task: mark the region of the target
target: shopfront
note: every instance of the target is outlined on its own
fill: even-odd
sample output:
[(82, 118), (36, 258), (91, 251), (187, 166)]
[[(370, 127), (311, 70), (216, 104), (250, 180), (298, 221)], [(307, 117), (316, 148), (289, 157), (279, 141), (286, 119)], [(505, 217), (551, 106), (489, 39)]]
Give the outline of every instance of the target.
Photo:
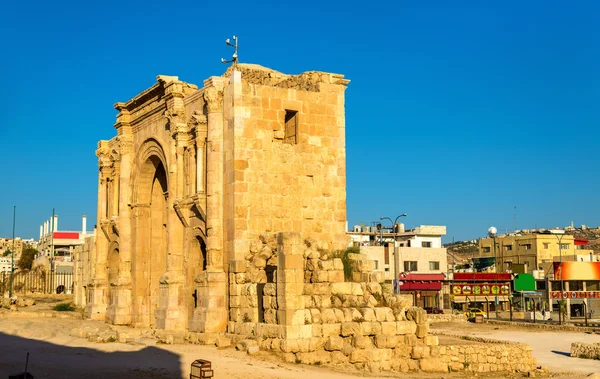
[(497, 311), (509, 309), (509, 303), (511, 292), (511, 274), (503, 273), (454, 273), (454, 279), (451, 283), (451, 300), (453, 309), (465, 311), (470, 308), (479, 308), (483, 310)]
[(416, 306), (424, 308), (442, 308), (441, 296), (442, 284), (445, 278), (445, 274), (404, 274), (400, 279), (400, 293), (409, 293), (413, 295), (413, 301)]

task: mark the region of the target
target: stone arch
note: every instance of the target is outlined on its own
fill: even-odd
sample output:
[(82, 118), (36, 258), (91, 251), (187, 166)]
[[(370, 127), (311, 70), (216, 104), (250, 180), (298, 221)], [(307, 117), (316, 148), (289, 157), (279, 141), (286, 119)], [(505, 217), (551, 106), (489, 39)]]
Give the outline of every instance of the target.
[(133, 191), (132, 195), (133, 205), (132, 220), (133, 232), (132, 265), (133, 309), (132, 316), (134, 325), (156, 327), (155, 311), (159, 304), (160, 290), (160, 278), (165, 272), (167, 268), (167, 205), (168, 187), (167, 162), (164, 150), (158, 141), (154, 139), (148, 139), (141, 147), (135, 161), (132, 172)]

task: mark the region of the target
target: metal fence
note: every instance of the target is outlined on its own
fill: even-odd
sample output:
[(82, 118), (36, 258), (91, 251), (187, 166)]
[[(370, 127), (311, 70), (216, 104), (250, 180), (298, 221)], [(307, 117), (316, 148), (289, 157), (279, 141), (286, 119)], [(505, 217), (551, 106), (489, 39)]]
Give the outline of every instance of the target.
[[(28, 294), (39, 293), (57, 294), (64, 293), (71, 294), (73, 287), (73, 273), (63, 273), (49, 272), (37, 270), (23, 272), (19, 271), (14, 273), (12, 286), (13, 294), (20, 294), (24, 295)], [(10, 288), (10, 272), (2, 272), (0, 275), (0, 294), (9, 292)]]

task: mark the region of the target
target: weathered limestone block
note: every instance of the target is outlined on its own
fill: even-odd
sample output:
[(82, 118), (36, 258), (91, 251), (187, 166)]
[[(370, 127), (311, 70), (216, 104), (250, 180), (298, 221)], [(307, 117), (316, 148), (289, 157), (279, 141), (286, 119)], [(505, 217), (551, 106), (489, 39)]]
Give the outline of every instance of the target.
[(343, 353), (339, 351), (332, 351), (331, 354), (331, 363), (336, 364), (344, 364), (349, 362), (349, 357), (347, 356)]
[(320, 260), (319, 259), (318, 264), (319, 269), (327, 271), (330, 271), (334, 269), (333, 261), (329, 260)]
[(409, 334), (405, 335), (405, 345), (412, 347), (417, 345), (417, 339), (416, 335), (412, 334)]
[(419, 362), (419, 366), (422, 371), (427, 372), (447, 372), (448, 370), (448, 364), (443, 362), (438, 359), (432, 358), (424, 358), (426, 359), (421, 359)]
[(397, 321), (396, 324), (397, 334), (403, 335), (416, 333), (417, 326), (414, 321)]
[(311, 282), (316, 283), (327, 283), (329, 278), (328, 273), (327, 271), (319, 270), (315, 270), (312, 275)]
[(297, 340), (300, 352), (309, 352), (310, 348), (310, 338), (303, 338)]
[(328, 282), (333, 283), (339, 282), (343, 282), (344, 280), (344, 273), (343, 271), (335, 270), (333, 271), (327, 271), (328, 275)]
[(396, 358), (400, 358), (404, 359), (406, 358), (410, 358), (412, 352), (412, 348), (408, 346), (399, 343), (399, 344), (394, 350), (394, 357)]
[(407, 311), (407, 319), (410, 321), (414, 321), (418, 324), (423, 324), (427, 323), (427, 314), (425, 310), (421, 308), (415, 307), (410, 307)]
[(345, 322), (341, 324), (341, 335), (344, 336), (362, 336), (360, 328), (360, 324), (357, 322)]
[(392, 312), (391, 308), (383, 307), (375, 307), (374, 310), (375, 316), (377, 321), (381, 322), (384, 321), (395, 321), (395, 318)]
[(400, 340), (400, 336), (395, 335), (391, 335), (379, 334), (375, 336), (375, 346), (380, 349), (391, 349), (395, 348), (398, 344)]
[(357, 335), (356, 334), (353, 338), (353, 346), (357, 348), (358, 349), (369, 349), (373, 347), (373, 343), (372, 339), (367, 336)]
[(330, 336), (332, 337), (328, 337), (324, 346), (324, 349), (328, 351), (337, 351), (342, 350), (342, 349), (344, 345), (344, 341), (342, 337), (336, 336)]
[(381, 334), (381, 323), (375, 322), (361, 322), (360, 324), (361, 330), (361, 334), (367, 336), (367, 335), (371, 335), (372, 336), (377, 334)]
[(276, 290), (276, 284), (274, 283), (266, 283), (263, 290), (264, 295), (275, 296), (277, 295)]
[(313, 295), (312, 297), (315, 307), (320, 308), (331, 308), (331, 296), (329, 295)]
[(332, 285), (328, 283), (316, 283), (312, 285), (313, 293), (315, 295), (331, 295), (333, 292)]
[(354, 349), (350, 355), (349, 359), (350, 363), (353, 363), (366, 362), (370, 361), (372, 356), (372, 350)]
[(326, 345), (327, 340), (326, 338), (316, 337), (314, 337), (309, 339), (309, 351), (316, 351), (324, 349), (325, 343)]
[(315, 337), (323, 337), (323, 330), (322, 325), (313, 323), (311, 326), (312, 326), (312, 336)]
[(323, 322), (322, 319), (320, 310), (315, 308), (312, 308), (308, 311), (310, 311), (313, 324), (319, 324)]
[(303, 364), (314, 364), (318, 362), (319, 364), (324, 363), (331, 363), (331, 353), (324, 351), (316, 351), (314, 352), (308, 352), (304, 353), (304, 352), (296, 354), (297, 359)]
[(335, 336), (339, 336), (341, 333), (341, 325), (340, 323), (336, 323), (328, 324), (324, 323), (322, 326), (323, 330), (323, 337)]
[(297, 340), (285, 339), (281, 341), (281, 350), (286, 353), (296, 353), (300, 351)]
[(419, 338), (425, 338), (427, 335), (429, 331), (429, 325), (427, 324), (417, 324), (416, 332), (416, 336)]
[(425, 345), (430, 346), (436, 346), (440, 343), (439, 342), (438, 336), (428, 335), (424, 337), (424, 339)]
[(362, 319), (362, 314), (355, 308), (344, 308), (342, 309), (344, 316), (344, 321), (346, 322), (350, 322), (355, 320)]
[(273, 309), (266, 309), (264, 315), (264, 322), (270, 324), (277, 324), (277, 311)]
[(362, 315), (364, 321), (369, 321), (369, 322), (373, 321), (377, 321), (373, 308), (362, 308), (361, 307), (360, 312)]
[(429, 346), (419, 345), (421, 346), (415, 346), (412, 348), (411, 357), (414, 359), (430, 358), (430, 350)]
[(232, 260), (230, 263), (230, 272), (235, 273), (244, 273), (246, 270), (246, 265), (247, 261), (245, 260)]
[(307, 259), (306, 262), (306, 270), (309, 271), (314, 271), (318, 269), (318, 264), (319, 260), (317, 259)]
[(397, 333), (397, 327), (396, 322), (383, 322), (381, 323), (382, 329), (381, 334), (390, 335), (396, 335)]
[(380, 283), (374, 282), (368, 282), (367, 284), (366, 282), (367, 291), (373, 294), (382, 294), (382, 287)]
[(334, 295), (348, 295), (352, 294), (352, 284), (354, 283), (344, 282), (340, 282), (336, 283), (332, 283), (331, 286), (331, 293)]
[(345, 318), (344, 314), (342, 310), (337, 308), (334, 308), (334, 313), (336, 318), (336, 322), (342, 323), (345, 322)]
[(322, 323), (334, 323), (338, 322), (337, 319), (334, 309), (328, 308), (323, 308), (319, 311), (321, 312), (321, 317)]

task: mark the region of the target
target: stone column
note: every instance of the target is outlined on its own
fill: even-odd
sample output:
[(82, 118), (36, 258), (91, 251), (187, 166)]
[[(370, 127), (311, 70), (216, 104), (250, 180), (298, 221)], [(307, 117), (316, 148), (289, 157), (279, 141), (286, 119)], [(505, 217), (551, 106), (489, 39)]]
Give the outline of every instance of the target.
[[(205, 81), (204, 96), (208, 113), (207, 131), (206, 180), (207, 210), (207, 269), (196, 277), (198, 305), (189, 326), (190, 330), (198, 331), (206, 333), (217, 333), (226, 331), (228, 314), (227, 309), (227, 276), (224, 270), (224, 265), (227, 261), (223, 253), (223, 164), (224, 160), (223, 141), (223, 79), (219, 77), (212, 77)], [(203, 159), (198, 152), (198, 160)]]
[(204, 193), (206, 189), (205, 188), (206, 175), (205, 174), (206, 169), (204, 160), (206, 153), (206, 131), (207, 125), (204, 123), (200, 123), (196, 125), (195, 135), (196, 157), (196, 182), (195, 193)]
[(167, 270), (160, 280), (160, 292), (159, 305), (155, 311), (156, 323), (157, 328), (167, 330), (181, 330), (185, 328), (186, 319), (185, 306), (185, 278), (183, 274), (183, 252), (184, 226), (175, 209), (175, 203), (183, 199), (184, 191), (184, 152), (189, 140), (187, 124), (185, 120), (184, 95), (179, 81), (172, 81), (165, 84), (165, 100), (167, 107), (165, 114), (169, 121), (169, 128), (173, 133), (170, 145), (170, 150), (167, 154), (168, 164), (168, 170), (167, 174), (169, 183), (167, 205)]
[(108, 239), (101, 227), (102, 223), (106, 221), (106, 183), (112, 170), (112, 163), (108, 141), (100, 141), (96, 152), (99, 162), (98, 196), (97, 207), (97, 228), (95, 241), (96, 245), (96, 249), (95, 259), (92, 264), (94, 265), (91, 273), (92, 279), (88, 286), (88, 303), (85, 309), (86, 317), (95, 320), (104, 320), (106, 316), (108, 291), (106, 260), (107, 259)]
[(116, 283), (111, 283), (112, 301), (107, 310), (107, 314), (106, 318), (108, 322), (119, 325), (130, 324), (132, 320), (132, 305), (131, 296), (132, 292), (131, 269), (132, 243), (131, 213), (130, 209), (131, 195), (131, 185), (130, 181), (132, 165), (133, 145), (133, 137), (129, 120), (129, 112), (125, 109), (121, 108), (117, 120), (117, 124), (120, 159), (119, 180), (119, 197), (113, 201), (119, 202), (118, 228), (119, 232), (119, 273)]
[(277, 234), (278, 250), (278, 265), (276, 282), (277, 284), (278, 323), (282, 326), (284, 339), (300, 339), (312, 337), (312, 325), (305, 325), (304, 314), (303, 290), (304, 288), (304, 267), (303, 244), (300, 234), (295, 232), (285, 232)]

